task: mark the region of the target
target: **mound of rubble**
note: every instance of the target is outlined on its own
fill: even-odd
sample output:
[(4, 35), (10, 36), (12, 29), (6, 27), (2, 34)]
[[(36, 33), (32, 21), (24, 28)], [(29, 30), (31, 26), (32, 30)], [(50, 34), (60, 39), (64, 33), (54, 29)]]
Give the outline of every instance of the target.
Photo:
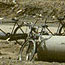
[(32, 0), (34, 1), (30, 1), (26, 3), (24, 2), (19, 4), (19, 3), (14, 5), (8, 4), (3, 4), (5, 3), (0, 4), (0, 17), (4, 16), (5, 17), (16, 17), (14, 16), (19, 17), (21, 16), (25, 18), (26, 17), (38, 17), (36, 18), (41, 17), (43, 17), (44, 18), (48, 16), (49, 19), (52, 19), (53, 16), (59, 17), (60, 16), (65, 16), (65, 2), (63, 1), (44, 1), (38, 0), (40, 1), (34, 0), (36, 1)]

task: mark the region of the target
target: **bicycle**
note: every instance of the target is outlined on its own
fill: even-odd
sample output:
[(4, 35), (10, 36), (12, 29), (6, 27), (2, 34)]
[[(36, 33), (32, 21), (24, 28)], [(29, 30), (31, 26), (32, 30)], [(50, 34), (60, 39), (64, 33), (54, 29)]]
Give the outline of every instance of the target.
[[(57, 20), (59, 20), (59, 25), (57, 30), (56, 33), (53, 34), (53, 32), (49, 30), (47, 23), (46, 25), (47, 21), (46, 23), (47, 19), (46, 17), (45, 22), (45, 24), (40, 26), (42, 26), (41, 34), (46, 34), (44, 35), (48, 34), (47, 35), (49, 34), (46, 32), (45, 33), (46, 28), (49, 32), (50, 33), (53, 35), (65, 35), (64, 32), (63, 28), (65, 27), (65, 23), (61, 21), (63, 21), (65, 17), (65, 16), (63, 17), (57, 17)], [(44, 30), (45, 31), (43, 31), (43, 30)]]
[[(37, 52), (37, 46), (41, 44), (42, 41), (44, 41), (44, 38), (42, 38), (42, 35), (49, 35), (48, 32), (46, 34), (44, 30), (43, 32), (43, 28), (47, 28), (49, 32), (53, 35), (53, 33), (48, 29), (46, 25), (40, 27), (42, 28), (41, 31), (42, 32), (38, 32), (39, 27), (34, 25), (38, 22), (37, 21), (33, 24), (27, 24), (26, 22), (25, 26), (28, 26), (30, 29), (30, 33), (29, 31), (28, 36), (25, 41), (21, 46), (20, 51), (20, 58), (19, 59), (23, 61), (25, 60), (28, 61), (32, 61), (34, 57), (34, 56)], [(40, 36), (42, 39), (41, 38), (39, 42), (39, 40)], [(42, 34), (43, 33), (45, 34)], [(48, 39), (49, 39), (49, 38), (48, 37)], [(46, 39), (45, 38), (45, 40), (46, 40)]]
[(59, 24), (60, 30), (59, 28), (59, 33), (60, 35), (64, 35), (63, 27), (64, 28), (65, 27), (65, 23), (61, 21), (63, 21), (65, 17), (65, 16), (63, 17), (59, 17), (57, 18), (62, 26), (61, 25), (61, 28)]
[[(20, 55), (20, 59), (24, 61), (25, 60), (29, 60), (30, 62), (33, 58), (35, 54), (36, 50), (36, 44), (33, 38), (32, 37), (34, 36), (33, 32), (35, 28), (34, 27), (37, 21), (36, 20), (35, 24), (27, 23), (22, 26), (28, 26), (30, 29), (30, 33), (29, 31), (28, 36), (25, 41), (25, 42), (22, 43), (20, 50), (20, 52), (19, 52), (21, 56)], [(18, 29), (17, 27), (16, 31)], [(21, 27), (21, 26), (20, 25), (20, 27)], [(24, 56), (23, 57), (23, 55), (24, 55)]]
[[(38, 22), (37, 21), (33, 24), (29, 23), (27, 23), (21, 26), (20, 27), (27, 26), (30, 28), (30, 33), (29, 31), (28, 36), (25, 41), (26, 42), (22, 42), (24, 43), (22, 44), (20, 49), (20, 53), (21, 57), (20, 55), (20, 60), (24, 61), (22, 60), (31, 61), (32, 61), (34, 57), (34, 56), (37, 52), (38, 46), (42, 45), (43, 42), (44, 44), (45, 49), (46, 47), (45, 41), (51, 38), (52, 36), (52, 35), (56, 35), (58, 34), (53, 34), (54, 33), (48, 28), (48, 24), (47, 26), (46, 23), (47, 18), (45, 21), (45, 24), (40, 26), (36, 26), (34, 25)], [(49, 35), (49, 36), (48, 38), (45, 38), (41, 36), (43, 35)], [(60, 35), (62, 28), (64, 27), (62, 26), (59, 31), (58, 36), (59, 34)], [(39, 33), (38, 31), (39, 27), (41, 27), (41, 31)], [(16, 32), (19, 28), (19, 26), (16, 30)], [(45, 30), (46, 28), (49, 32), (48, 32)], [(52, 34), (50, 35), (49, 34), (50, 32)], [(24, 56), (23, 57), (23, 55), (24, 55)]]
[[(18, 44), (19, 43), (18, 39), (26, 39), (27, 35), (25, 32), (24, 34), (24, 32), (20, 27), (20, 25), (23, 25), (25, 23), (23, 22), (19, 25), (18, 23), (19, 19), (13, 18), (12, 21), (13, 24), (14, 22), (13, 28), (11, 32), (7, 33), (1, 29), (0, 30), (4, 35), (0, 35), (0, 39), (2, 40), (11, 41), (15, 40)], [(15, 33), (17, 32), (16, 29), (18, 28), (18, 26), (21, 31), (20, 33)], [(17, 24), (17, 28), (16, 26)]]

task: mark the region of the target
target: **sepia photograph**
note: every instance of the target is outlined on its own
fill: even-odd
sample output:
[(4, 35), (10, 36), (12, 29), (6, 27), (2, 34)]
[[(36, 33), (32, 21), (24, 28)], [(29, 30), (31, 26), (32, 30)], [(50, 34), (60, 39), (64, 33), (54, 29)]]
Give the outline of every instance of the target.
[(65, 65), (65, 0), (0, 0), (0, 65)]

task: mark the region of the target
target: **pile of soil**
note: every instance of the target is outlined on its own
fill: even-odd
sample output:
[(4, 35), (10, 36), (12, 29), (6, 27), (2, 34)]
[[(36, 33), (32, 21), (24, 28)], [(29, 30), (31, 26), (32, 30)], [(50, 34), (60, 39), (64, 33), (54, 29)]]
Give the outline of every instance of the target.
[[(53, 16), (58, 17), (64, 17), (65, 15), (65, 2), (63, 1), (58, 1), (60, 0), (54, 1), (47, 0), (49, 1), (40, 0), (36, 1), (38, 0), (33, 1), (35, 0), (31, 1), (24, 2), (26, 1), (13, 5), (9, 4), (5, 4), (1, 3), (0, 5), (0, 9), (1, 13), (0, 11), (0, 17), (7, 17), (11, 18), (16, 16), (17, 17), (25, 17), (23, 18), (28, 17), (32, 17), (30, 18), (35, 17), (40, 18), (42, 15), (43, 18), (48, 17), (48, 19), (51, 19), (51, 21)], [(18, 12), (20, 13), (17, 13)]]

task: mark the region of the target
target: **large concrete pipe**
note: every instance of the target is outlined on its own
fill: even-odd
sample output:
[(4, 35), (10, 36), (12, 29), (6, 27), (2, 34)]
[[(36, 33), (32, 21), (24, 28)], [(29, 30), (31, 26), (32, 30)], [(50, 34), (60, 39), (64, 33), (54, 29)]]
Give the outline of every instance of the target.
[[(51, 37), (50, 37), (51, 38), (47, 40), (41, 44), (38, 48), (38, 60), (42, 60), (43, 62), (43, 60), (54, 61), (65, 61), (65, 36), (53, 36)], [(44, 38), (48, 38), (49, 36), (43, 36)]]

